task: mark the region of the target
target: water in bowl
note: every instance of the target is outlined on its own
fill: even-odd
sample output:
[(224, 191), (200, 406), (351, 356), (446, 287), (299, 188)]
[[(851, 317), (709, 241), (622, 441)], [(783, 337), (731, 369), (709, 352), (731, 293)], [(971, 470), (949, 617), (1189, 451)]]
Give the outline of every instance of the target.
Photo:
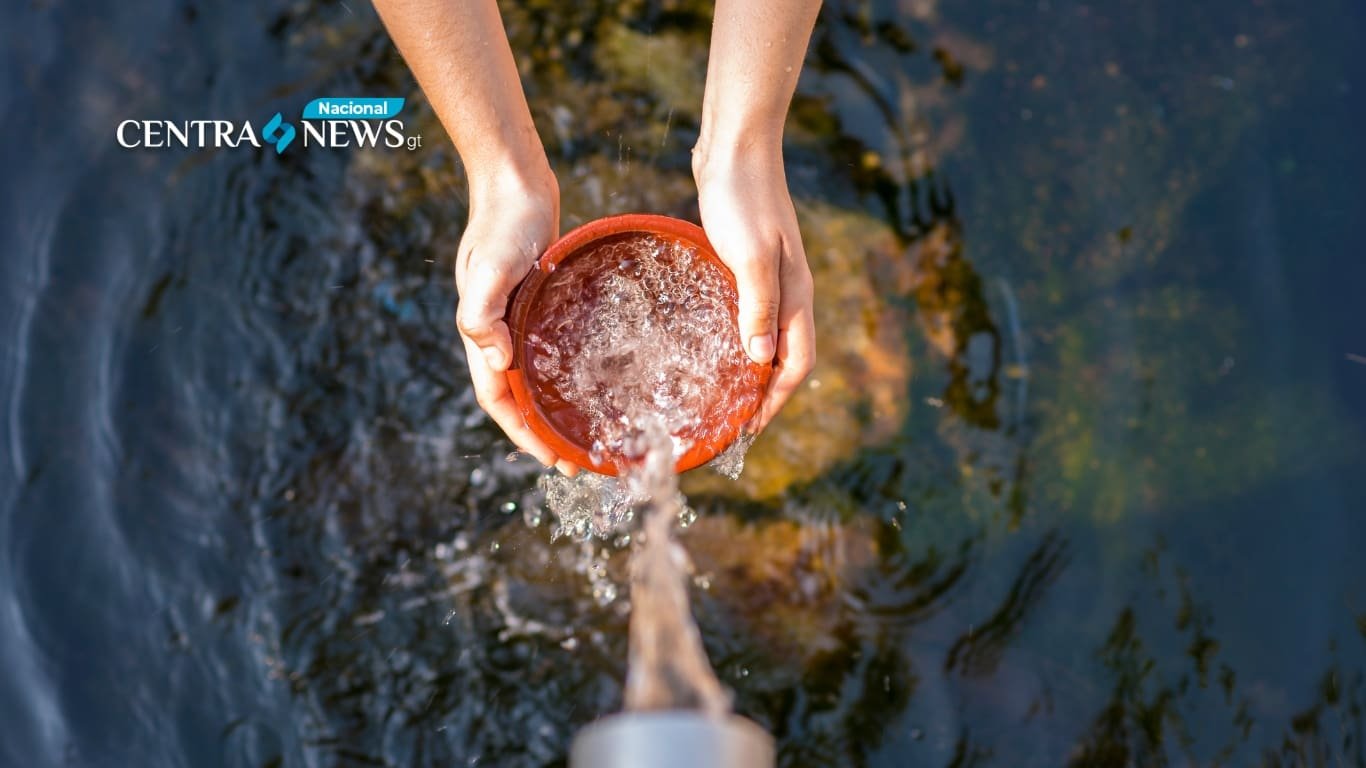
[(539, 297), (543, 308), (529, 317), (527, 375), (540, 394), (541, 410), (557, 430), (578, 444), (588, 446), (595, 461), (609, 460), (619, 465), (641, 463), (649, 448), (642, 438), (641, 419), (660, 419), (677, 459), (693, 446), (713, 442), (730, 427), (729, 414), (752, 411), (763, 388), (740, 343), (736, 320), (736, 292), (722, 268), (687, 245), (641, 233), (630, 233), (600, 243), (563, 261), (548, 280)]
[[(752, 409), (760, 391), (740, 342), (735, 313), (736, 292), (722, 271), (690, 247), (649, 236), (633, 235), (608, 242), (564, 262), (548, 282), (541, 299), (554, 311), (542, 311), (527, 332), (532, 352), (527, 369), (544, 395), (543, 410), (556, 427), (591, 444), (594, 460), (609, 458), (625, 469), (619, 479), (588, 475), (547, 481), (547, 505), (560, 519), (561, 528), (578, 535), (607, 537), (621, 532), (643, 513), (630, 558), (631, 606), (629, 668), (624, 699), (627, 710), (696, 709), (719, 717), (729, 711), (729, 698), (711, 669), (689, 607), (686, 576), (691, 569), (687, 554), (673, 538), (672, 528), (686, 509), (673, 469), (677, 459), (699, 441), (711, 441), (725, 426), (724, 414), (735, 408)], [(742, 448), (724, 453), (723, 469), (734, 474), (743, 464)]]

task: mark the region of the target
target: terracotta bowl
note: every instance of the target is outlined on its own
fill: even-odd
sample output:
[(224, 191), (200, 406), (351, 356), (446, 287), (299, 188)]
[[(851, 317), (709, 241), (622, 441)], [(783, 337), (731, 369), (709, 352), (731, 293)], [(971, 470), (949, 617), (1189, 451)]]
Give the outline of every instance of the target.
[[(560, 400), (552, 384), (541, 380), (527, 365), (533, 353), (527, 329), (535, 327), (540, 313), (554, 313), (555, 309), (537, 300), (559, 266), (606, 244), (633, 237), (648, 236), (694, 248), (701, 258), (695, 269), (715, 268), (733, 288), (735, 283), (732, 273), (722, 264), (700, 226), (664, 215), (626, 214), (596, 220), (573, 230), (551, 245), (515, 291), (506, 314), (513, 341), (513, 360), (508, 375), (513, 395), (529, 427), (562, 458), (601, 474), (618, 475), (624, 467), (621, 458), (607, 455), (596, 461), (591, 454), (592, 436), (587, 417)], [(680, 473), (706, 463), (734, 442), (755, 411), (772, 372), (772, 366), (747, 362), (743, 378), (756, 386), (755, 396), (724, 404), (710, 415), (705, 439), (694, 439), (692, 446), (676, 461), (675, 470)], [(732, 321), (738, 311), (732, 308)]]

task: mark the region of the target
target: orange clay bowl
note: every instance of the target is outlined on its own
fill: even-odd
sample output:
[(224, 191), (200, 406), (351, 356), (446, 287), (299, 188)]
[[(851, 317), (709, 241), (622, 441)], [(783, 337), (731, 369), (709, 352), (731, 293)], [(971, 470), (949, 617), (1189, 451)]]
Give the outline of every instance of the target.
[[(511, 391), (529, 428), (563, 459), (601, 474), (618, 475), (626, 467), (619, 456), (605, 455), (596, 461), (590, 452), (594, 439), (587, 416), (563, 400), (555, 383), (538, 375), (529, 362), (533, 357), (530, 333), (541, 326), (541, 319), (555, 315), (557, 309), (538, 300), (560, 266), (589, 255), (604, 246), (629, 239), (649, 236), (695, 249), (699, 257), (693, 269), (716, 269), (733, 290), (735, 278), (719, 259), (700, 227), (680, 219), (651, 214), (626, 214), (596, 220), (572, 230), (548, 248), (515, 291), (505, 317), (513, 340), (513, 359), (508, 375)], [(755, 385), (754, 396), (723, 401), (704, 416), (706, 429), (698, 428), (698, 434), (685, 433), (675, 436), (690, 441), (690, 448), (676, 461), (675, 472), (682, 472), (706, 463), (735, 441), (745, 423), (754, 415), (773, 369), (746, 359), (742, 377)], [(735, 326), (738, 309), (732, 304), (731, 321)]]

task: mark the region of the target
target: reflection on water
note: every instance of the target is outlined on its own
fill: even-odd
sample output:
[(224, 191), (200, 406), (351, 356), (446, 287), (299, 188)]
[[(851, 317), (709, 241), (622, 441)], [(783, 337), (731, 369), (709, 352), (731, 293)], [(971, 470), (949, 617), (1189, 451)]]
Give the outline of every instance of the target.
[[(696, 564), (692, 595), (708, 653), (737, 710), (775, 733), (783, 765), (1363, 764), (1366, 657), (1362, 480), (1366, 336), (1361, 313), (1359, 148), (1360, 10), (1349, 4), (998, 4), (829, 2), (817, 30), (788, 130), (789, 169), (818, 286), (821, 361), (809, 384), (750, 453), (739, 482), (687, 477), (698, 515), (682, 536)], [(576, 728), (621, 706), (627, 631), (625, 590), (627, 540), (550, 535), (532, 466), (516, 460), (470, 394), (454, 335), (450, 259), (466, 214), (458, 165), (369, 8), (352, 3), (214, 7), (168, 1), (126, 6), (28, 4), (2, 10), (4, 211), (0, 216), (0, 448), (1, 764), (152, 765), (544, 765), (561, 763)], [(533, 110), (561, 180), (565, 226), (628, 209), (695, 216), (688, 150), (696, 139), (710, 2), (505, 3)], [(408, 95), (410, 131), (428, 136), (422, 151), (131, 153), (114, 147), (111, 127), (127, 116), (262, 118), (322, 94)]]

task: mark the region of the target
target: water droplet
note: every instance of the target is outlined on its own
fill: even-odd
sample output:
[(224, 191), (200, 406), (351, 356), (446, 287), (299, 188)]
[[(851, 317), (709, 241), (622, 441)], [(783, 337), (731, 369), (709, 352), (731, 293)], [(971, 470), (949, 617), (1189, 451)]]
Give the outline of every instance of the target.
[(501, 546), (499, 542), (496, 540), (490, 543), (489, 550), (491, 554), (495, 554), (499, 552)]
[(572, 652), (578, 648), (579, 642), (577, 638), (572, 635), (561, 641), (560, 645), (564, 650)]
[(678, 517), (678, 526), (685, 529), (692, 525), (697, 520), (697, 512), (689, 506), (684, 506), (680, 511)]
[(501, 505), (501, 511), (505, 514), (511, 514), (517, 510), (517, 506), (516, 502), (512, 501), (508, 501)]
[(617, 598), (617, 589), (614, 583), (608, 582), (603, 582), (598, 584), (594, 585), (592, 593), (594, 599), (600, 606), (604, 607), (612, 603)]

